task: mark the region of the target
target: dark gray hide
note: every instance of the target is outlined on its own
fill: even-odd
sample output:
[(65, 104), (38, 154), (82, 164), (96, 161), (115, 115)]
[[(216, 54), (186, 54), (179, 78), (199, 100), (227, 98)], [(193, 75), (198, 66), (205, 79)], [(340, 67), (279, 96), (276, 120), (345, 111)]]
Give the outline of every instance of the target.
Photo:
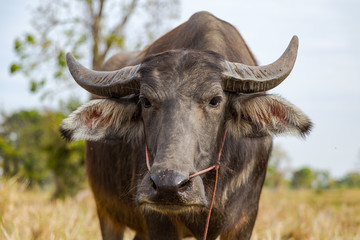
[[(250, 239), (257, 213), (259, 199), (266, 172), (267, 163), (271, 151), (273, 135), (288, 133), (302, 136), (309, 132), (312, 124), (303, 113), (287, 101), (277, 96), (267, 94), (263, 91), (272, 88), (281, 82), (290, 72), (296, 57), (296, 49), (289, 47), (279, 64), (257, 69), (255, 60), (242, 38), (234, 27), (205, 12), (195, 14), (187, 21), (161, 38), (137, 55), (117, 54), (105, 64), (104, 71), (122, 69), (114, 72), (91, 72), (83, 68), (69, 55), (68, 60), (69, 67), (76, 81), (90, 92), (101, 95), (106, 98), (93, 100), (82, 106), (63, 121), (60, 130), (63, 136), (70, 140), (87, 139), (86, 164), (90, 185), (95, 197), (103, 239), (121, 239), (126, 226), (136, 231), (137, 239), (177, 240), (190, 235), (202, 240), (214, 182), (214, 172), (212, 171), (189, 180), (189, 175), (215, 164), (223, 135), (227, 133), (221, 160), (218, 186), (207, 239), (215, 239), (219, 236), (225, 240)], [(151, 172), (147, 169), (145, 161), (145, 141), (150, 153)], [(298, 43), (296, 38), (290, 46)], [(241, 77), (248, 71), (247, 77)], [(258, 74), (264, 75), (260, 80)], [(295, 50), (295, 58), (291, 56)], [(286, 74), (281, 73), (286, 68)]]

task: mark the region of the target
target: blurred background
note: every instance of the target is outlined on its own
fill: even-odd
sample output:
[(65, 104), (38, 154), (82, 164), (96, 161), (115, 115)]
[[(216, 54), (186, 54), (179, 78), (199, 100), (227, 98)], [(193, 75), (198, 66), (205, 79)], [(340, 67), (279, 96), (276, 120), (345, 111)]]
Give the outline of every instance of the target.
[[(240, 32), (260, 64), (270, 64), (282, 54), (293, 35), (297, 35), (300, 41), (298, 57), (292, 73), (282, 84), (270, 92), (284, 97), (305, 112), (314, 123), (313, 131), (306, 139), (284, 136), (276, 137), (274, 150), (270, 161), (265, 185), (270, 189), (309, 189), (320, 191), (331, 189), (356, 189), (360, 187), (360, 105), (360, 80), (356, 71), (360, 68), (360, 14), (360, 2), (356, 0), (305, 0), (297, 1), (275, 0), (238, 1), (234, 0), (211, 1), (207, 0), (69, 0), (13, 0), (0, 2), (0, 47), (0, 184), (0, 194), (11, 196), (5, 187), (14, 186), (14, 191), (36, 190), (49, 192), (48, 197), (54, 199), (78, 196), (79, 191), (87, 188), (84, 173), (84, 142), (68, 144), (61, 139), (57, 131), (58, 126), (63, 118), (89, 98), (88, 94), (74, 83), (67, 70), (65, 59), (65, 52), (71, 52), (87, 67), (97, 69), (113, 54), (119, 51), (139, 51), (160, 36), (185, 21), (195, 12), (205, 10), (234, 25)], [(9, 226), (4, 225), (0, 233), (11, 238)], [(0, 217), (5, 217), (5, 212), (0, 206)], [(351, 224), (360, 227), (360, 221)], [(22, 182), (19, 187), (16, 182)]]

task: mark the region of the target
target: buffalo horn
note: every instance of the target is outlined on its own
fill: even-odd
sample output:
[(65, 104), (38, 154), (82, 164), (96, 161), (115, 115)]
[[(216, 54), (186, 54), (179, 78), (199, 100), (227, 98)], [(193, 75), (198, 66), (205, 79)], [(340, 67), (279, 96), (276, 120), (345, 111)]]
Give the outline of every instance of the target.
[(232, 92), (247, 93), (253, 93), (266, 91), (271, 89), (275, 87), (281, 83), (290, 73), (294, 65), (296, 59), (298, 46), (298, 36), (293, 36), (292, 40), (287, 48), (280, 58), (272, 64), (261, 66), (251, 66), (240, 63), (236, 63), (232, 62), (224, 61), (224, 65), (223, 80), (222, 82), (224, 90)]
[(121, 97), (129, 95), (135, 93), (139, 93), (140, 84), (138, 72), (140, 65), (132, 66), (125, 67), (119, 70), (106, 72), (104, 71), (95, 71), (88, 69), (83, 66), (75, 59), (71, 53), (67, 53), (66, 58), (67, 64), (70, 72), (73, 77), (78, 84), (83, 88), (89, 92), (93, 94), (105, 97)]

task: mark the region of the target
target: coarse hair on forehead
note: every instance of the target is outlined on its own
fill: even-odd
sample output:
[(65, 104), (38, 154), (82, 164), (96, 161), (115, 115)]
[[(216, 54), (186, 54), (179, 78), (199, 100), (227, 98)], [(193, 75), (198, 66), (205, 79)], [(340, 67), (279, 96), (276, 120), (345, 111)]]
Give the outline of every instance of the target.
[(172, 50), (149, 56), (145, 58), (142, 62), (142, 66), (140, 70), (139, 70), (142, 75), (151, 72), (156, 68), (160, 71), (174, 71), (181, 72), (191, 70), (195, 67), (201, 67), (201, 69), (211, 69), (212, 72), (221, 72), (223, 69), (222, 65), (220, 64), (223, 59), (221, 55), (212, 51), (205, 51), (182, 49)]

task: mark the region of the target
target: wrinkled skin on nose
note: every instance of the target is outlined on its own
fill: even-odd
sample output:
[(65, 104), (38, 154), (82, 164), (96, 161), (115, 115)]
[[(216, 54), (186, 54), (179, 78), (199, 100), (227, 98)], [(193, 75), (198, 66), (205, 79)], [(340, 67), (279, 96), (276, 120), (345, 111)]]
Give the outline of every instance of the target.
[[(204, 206), (208, 205), (205, 195), (203, 183), (200, 177), (189, 179), (190, 175), (197, 171), (195, 165), (202, 157), (201, 148), (196, 135), (192, 134), (194, 131), (194, 123), (190, 113), (186, 118), (185, 114), (181, 114), (181, 104), (174, 101), (173, 106), (163, 111), (162, 121), (160, 121), (159, 128), (156, 133), (148, 138), (150, 140), (149, 145), (151, 169), (143, 181), (141, 185), (142, 190), (138, 196), (139, 203), (144, 203), (148, 205), (153, 209), (169, 212), (171, 210), (178, 211), (181, 207), (194, 206)], [(157, 145), (153, 144), (151, 139), (157, 142)]]
[[(211, 68), (193, 56), (187, 56), (181, 53), (184, 56), (170, 55), (146, 63), (141, 85), (140, 96), (146, 139), (149, 151), (151, 170), (146, 174), (141, 183), (137, 195), (137, 202), (141, 205), (162, 212), (175, 212), (182, 211), (190, 206), (207, 206), (209, 202), (205, 196), (203, 175), (190, 179), (189, 176), (214, 164), (216, 160), (216, 154), (223, 130), (220, 124), (223, 120), (226, 97), (221, 87), (220, 71)], [(216, 61), (210, 58), (206, 61)], [(156, 67), (151, 65), (156, 61)], [(146, 68), (146, 64), (153, 67)], [(199, 68), (203, 68), (199, 74)], [(210, 70), (206, 72), (207, 66)]]

